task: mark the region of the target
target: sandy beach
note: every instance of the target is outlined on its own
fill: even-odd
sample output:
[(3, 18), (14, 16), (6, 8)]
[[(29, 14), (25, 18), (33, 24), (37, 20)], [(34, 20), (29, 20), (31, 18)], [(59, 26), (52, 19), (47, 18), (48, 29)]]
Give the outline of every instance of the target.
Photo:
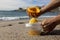
[(12, 21), (0, 21), (0, 40), (60, 40), (60, 25), (59, 25), (50, 33), (45, 35), (41, 35), (31, 36), (27, 34), (27, 29), (26, 31), (25, 23), (29, 21), (27, 20), (16, 20)]

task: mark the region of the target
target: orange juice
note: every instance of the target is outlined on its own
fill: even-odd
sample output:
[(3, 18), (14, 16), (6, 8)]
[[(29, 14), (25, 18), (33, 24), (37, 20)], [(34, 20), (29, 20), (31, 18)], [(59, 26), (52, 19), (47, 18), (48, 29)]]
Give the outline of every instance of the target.
[(28, 34), (33, 36), (34, 35), (39, 35), (41, 33), (39, 31), (33, 30), (29, 30)]
[(42, 31), (42, 26), (40, 25), (40, 21), (39, 23), (31, 24), (27, 23), (26, 26), (28, 34), (29, 35), (33, 35), (31, 36), (38, 35), (42, 32), (41, 29)]
[(31, 18), (29, 22), (31, 24), (37, 23), (39, 21), (35, 18)]

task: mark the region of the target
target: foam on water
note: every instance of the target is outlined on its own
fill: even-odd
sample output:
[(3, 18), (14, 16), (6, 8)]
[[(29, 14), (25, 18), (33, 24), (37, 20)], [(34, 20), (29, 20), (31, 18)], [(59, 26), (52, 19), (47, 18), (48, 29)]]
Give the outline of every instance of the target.
[[(29, 19), (29, 16), (21, 16), (19, 17), (0, 17), (0, 20), (20, 20), (25, 19)], [(39, 18), (41, 19), (46, 18), (55, 17), (53, 16), (40, 16)]]
[(12, 20), (19, 19), (19, 17), (0, 17), (0, 20)]

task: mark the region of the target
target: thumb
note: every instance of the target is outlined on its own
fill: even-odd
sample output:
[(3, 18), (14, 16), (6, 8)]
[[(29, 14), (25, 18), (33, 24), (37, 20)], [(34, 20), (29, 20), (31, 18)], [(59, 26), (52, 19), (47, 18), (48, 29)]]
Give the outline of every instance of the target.
[(47, 19), (46, 19), (42, 21), (41, 24), (42, 26), (46, 25)]

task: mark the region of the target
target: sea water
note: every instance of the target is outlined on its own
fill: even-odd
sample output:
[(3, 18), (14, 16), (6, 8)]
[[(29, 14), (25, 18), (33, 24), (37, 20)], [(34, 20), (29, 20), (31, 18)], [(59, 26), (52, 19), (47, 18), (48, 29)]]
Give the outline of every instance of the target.
[[(0, 20), (14, 20), (18, 19), (19, 20), (25, 19), (29, 19), (29, 17), (26, 12), (27, 11), (0, 11)], [(40, 19), (45, 18), (57, 16), (59, 13), (57, 12), (48, 12), (44, 14), (39, 17)]]

